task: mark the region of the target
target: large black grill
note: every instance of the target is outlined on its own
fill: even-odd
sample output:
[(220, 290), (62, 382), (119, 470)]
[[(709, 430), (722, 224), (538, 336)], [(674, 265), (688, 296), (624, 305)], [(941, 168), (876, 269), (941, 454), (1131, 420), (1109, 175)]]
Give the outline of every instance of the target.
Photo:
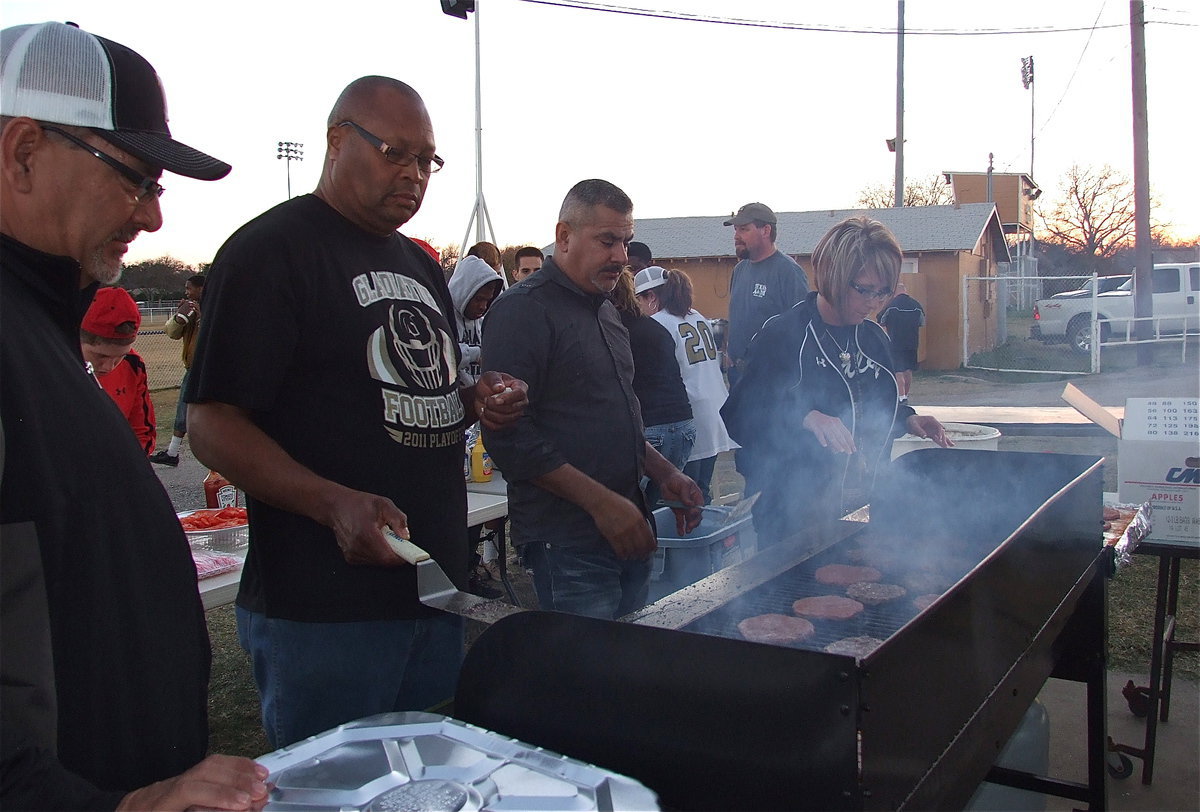
[[(961, 808), (988, 771), (1046, 679), (1052, 675), (1088, 682), (1089, 782), (1083, 785), (1019, 775), (1016, 783), (1104, 806), (1104, 626), (1106, 554), (1098, 531), (1103, 492), (1100, 460), (1075, 456), (933, 449), (902, 456), (871, 504), (869, 525), (845, 522), (814, 545), (808, 535), (770, 548), (617, 623), (543, 612), (523, 612), (496, 623), (473, 645), (462, 673), (455, 713), (470, 722), (633, 776), (658, 792), (665, 807), (687, 809), (898, 809)], [(872, 555), (887, 581), (925, 585), (940, 579), (938, 600), (919, 612), (910, 594), (844, 622), (815, 621), (817, 635), (794, 648), (746, 642), (737, 631), (737, 621), (755, 613), (789, 613), (792, 601), (810, 594), (835, 594), (842, 589), (815, 583), (814, 572), (826, 563), (868, 564)], [(877, 636), (883, 644), (863, 658), (825, 653), (822, 647), (842, 637)]]

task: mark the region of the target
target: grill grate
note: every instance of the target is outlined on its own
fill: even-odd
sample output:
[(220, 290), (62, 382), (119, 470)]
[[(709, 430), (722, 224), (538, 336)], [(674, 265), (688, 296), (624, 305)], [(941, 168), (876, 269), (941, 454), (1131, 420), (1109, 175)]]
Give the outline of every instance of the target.
[(843, 541), (789, 569), (767, 582), (734, 597), (715, 611), (683, 627), (685, 631), (734, 639), (743, 639), (736, 625), (748, 617), (770, 613), (793, 615), (792, 603), (800, 598), (828, 595), (846, 596), (846, 587), (817, 582), (815, 571), (826, 564), (846, 564), (875, 567), (883, 574), (878, 583), (900, 585), (907, 594), (874, 606), (866, 605), (862, 612), (847, 620), (811, 619), (816, 633), (806, 640), (788, 647), (820, 651), (829, 644), (845, 638), (866, 636), (885, 641), (928, 606), (918, 607), (914, 601), (920, 596), (939, 595), (948, 591), (996, 547), (999, 541), (979, 540), (972, 544), (957, 540), (926, 540), (920, 546), (864, 532)]

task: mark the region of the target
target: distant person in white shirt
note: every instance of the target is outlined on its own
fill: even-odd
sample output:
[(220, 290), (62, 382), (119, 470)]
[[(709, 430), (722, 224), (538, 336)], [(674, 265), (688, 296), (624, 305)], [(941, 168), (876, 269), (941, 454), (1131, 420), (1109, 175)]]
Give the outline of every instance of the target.
[(693, 287), (690, 278), (682, 271), (652, 265), (638, 272), (634, 278), (636, 294), (642, 311), (667, 328), (675, 342), (676, 356), (692, 410), (696, 436), (691, 452), (683, 472), (697, 483), (702, 490), (705, 505), (712, 502), (711, 483), (718, 454), (738, 447), (726, 430), (719, 412), (728, 395), (721, 367), (715, 337), (709, 321), (692, 307)]

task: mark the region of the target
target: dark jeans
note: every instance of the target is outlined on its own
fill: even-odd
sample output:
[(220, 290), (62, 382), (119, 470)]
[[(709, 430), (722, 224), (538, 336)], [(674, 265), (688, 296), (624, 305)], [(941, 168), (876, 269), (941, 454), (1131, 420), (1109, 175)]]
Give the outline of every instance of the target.
[(464, 652), (464, 627), (462, 618), (444, 613), (427, 619), (330, 623), (309, 623), (272, 618), (236, 607), (239, 642), (251, 656), (253, 671), (260, 698), (263, 727), (272, 745), (278, 748), (325, 731), (343, 723), (382, 712), (428, 710), (453, 697)]
[(605, 541), (601, 540), (596, 546), (568, 547), (540, 542), (531, 542), (522, 546), (526, 563), (533, 571), (533, 580), (540, 608), (605, 619), (616, 619), (644, 606), (647, 600), (651, 561), (628, 561), (619, 559)]
[(713, 456), (688, 462), (683, 469), (683, 473), (695, 481), (702, 491), (705, 505), (712, 503), (711, 483), (718, 455)]
[(182, 437), (186, 435), (186, 426), (187, 404), (183, 396), (187, 383), (190, 370), (186, 370), (181, 380), (180, 385), (179, 393), (173, 427), (173, 433), (175, 436)]

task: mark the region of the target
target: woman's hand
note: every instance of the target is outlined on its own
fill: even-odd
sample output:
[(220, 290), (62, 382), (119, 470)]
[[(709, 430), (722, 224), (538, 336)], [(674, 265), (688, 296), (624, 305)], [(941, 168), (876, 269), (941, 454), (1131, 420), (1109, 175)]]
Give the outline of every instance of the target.
[(946, 448), (954, 446), (953, 442), (946, 433), (943, 425), (934, 417), (927, 415), (912, 415), (907, 418), (906, 428), (909, 433), (917, 437), (929, 439), (941, 447)]
[(813, 409), (805, 417), (803, 421), (803, 427), (813, 433), (822, 447), (829, 448), (836, 453), (852, 454), (857, 452), (852, 433), (840, 419), (823, 413)]

